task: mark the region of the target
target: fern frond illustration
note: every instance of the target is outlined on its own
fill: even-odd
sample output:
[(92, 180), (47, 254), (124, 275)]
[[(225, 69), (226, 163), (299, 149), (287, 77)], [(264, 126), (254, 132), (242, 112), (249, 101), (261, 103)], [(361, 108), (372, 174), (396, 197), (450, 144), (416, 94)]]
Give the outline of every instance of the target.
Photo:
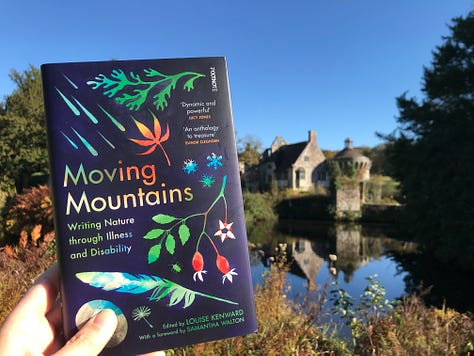
[(141, 155), (146, 155), (150, 154), (155, 151), (157, 145), (161, 149), (167, 161), (168, 166), (171, 166), (170, 160), (166, 151), (162, 145), (162, 143), (168, 140), (170, 136), (170, 131), (168, 123), (166, 126), (166, 132), (162, 134), (162, 128), (160, 123), (157, 117), (152, 113), (153, 119), (153, 132), (146, 126), (142, 123), (133, 118), (134, 121), (137, 127), (144, 139), (129, 139), (133, 142), (141, 146), (150, 147), (147, 151), (138, 154)]
[(166, 297), (169, 297), (168, 307), (177, 305), (183, 301), (183, 308), (189, 307), (194, 301), (197, 295), (199, 296), (217, 301), (235, 305), (239, 304), (233, 301), (221, 298), (211, 295), (188, 289), (172, 281), (156, 276), (143, 275), (143, 274), (136, 275), (124, 272), (81, 272), (76, 274), (76, 277), (83, 282), (93, 287), (108, 291), (113, 291), (121, 293), (138, 294), (142, 294), (151, 291), (151, 294), (148, 299), (152, 301), (159, 301)]
[(184, 84), (182, 89), (189, 92), (194, 89), (194, 83), (198, 78), (205, 77), (205, 74), (187, 71), (171, 75), (167, 75), (151, 68), (143, 70), (145, 79), (137, 73), (131, 72), (127, 75), (122, 69), (113, 69), (109, 77), (104, 74), (98, 74), (94, 79), (86, 82), (94, 89), (104, 89), (103, 95), (113, 99), (115, 97), (116, 102), (127, 107), (130, 111), (137, 111), (145, 102), (149, 95), (153, 95), (153, 103), (157, 110), (163, 111), (168, 105), (168, 100), (171, 96), (171, 92), (176, 89), (177, 82), (183, 78), (188, 78)]

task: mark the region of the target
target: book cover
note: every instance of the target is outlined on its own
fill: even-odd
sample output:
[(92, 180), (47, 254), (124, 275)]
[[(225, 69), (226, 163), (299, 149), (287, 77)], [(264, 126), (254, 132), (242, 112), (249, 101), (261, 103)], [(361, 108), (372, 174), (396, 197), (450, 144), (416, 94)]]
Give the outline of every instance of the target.
[(118, 328), (103, 354), (123, 355), (143, 353), (251, 333), (257, 329), (239, 172), (225, 58), (202, 58), (116, 61), (45, 64), (41, 66), (49, 143), (58, 253), (62, 285), (61, 289), (65, 333), (68, 338), (92, 315), (105, 308), (112, 308), (119, 318)]

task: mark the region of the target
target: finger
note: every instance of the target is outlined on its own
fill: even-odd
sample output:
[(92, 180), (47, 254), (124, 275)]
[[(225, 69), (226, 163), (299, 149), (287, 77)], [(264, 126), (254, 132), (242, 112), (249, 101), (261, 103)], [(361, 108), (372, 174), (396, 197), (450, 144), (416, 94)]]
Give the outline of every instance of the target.
[(62, 332), (62, 327), (63, 323), (62, 314), (61, 302), (57, 299), (54, 305), (49, 311), (46, 315), (46, 318), (54, 330), (58, 333)]
[(66, 344), (66, 345), (54, 355), (59, 356), (75, 356), (96, 355), (101, 352), (114, 333), (117, 325), (117, 318), (115, 313), (109, 309), (105, 309), (100, 312), (89, 320)]

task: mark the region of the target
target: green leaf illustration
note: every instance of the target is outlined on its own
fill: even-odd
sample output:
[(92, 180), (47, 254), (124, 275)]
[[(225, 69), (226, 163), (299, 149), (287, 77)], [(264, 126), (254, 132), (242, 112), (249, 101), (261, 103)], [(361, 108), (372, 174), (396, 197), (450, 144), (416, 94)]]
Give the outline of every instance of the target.
[(188, 240), (190, 236), (190, 230), (188, 226), (184, 224), (181, 224), (178, 230), (178, 234), (182, 245), (184, 246)]
[(199, 77), (194, 77), (185, 82), (183, 89), (189, 92), (194, 89), (194, 81)]
[(172, 306), (177, 304), (183, 300), (186, 294), (188, 294), (189, 293), (185, 290), (184, 289), (180, 290), (176, 290), (172, 295), (170, 298), (169, 306)]
[(148, 253), (148, 263), (150, 264), (157, 261), (160, 256), (161, 250), (161, 244), (157, 244), (150, 248), (150, 249)]
[(186, 293), (185, 296), (185, 301), (184, 308), (185, 308), (191, 305), (194, 301), (196, 294), (194, 293)]
[(152, 218), (152, 220), (159, 224), (167, 224), (177, 220), (177, 218), (166, 214), (158, 214)]
[(160, 229), (153, 229), (149, 231), (148, 232), (144, 237), (144, 239), (155, 239), (161, 236), (166, 230)]
[(238, 305), (238, 303), (230, 300), (188, 289), (172, 281), (156, 276), (150, 276), (141, 274), (137, 275), (124, 272), (83, 272), (75, 274), (78, 279), (92, 287), (99, 288), (106, 291), (113, 291), (122, 293), (137, 294), (141, 294), (152, 290), (152, 294), (148, 299), (152, 301), (159, 301), (166, 297), (170, 297), (169, 307), (177, 305), (184, 300), (183, 309), (191, 306), (194, 301), (196, 296), (199, 296), (213, 300), (230, 304)]
[(175, 239), (173, 235), (169, 234), (166, 239), (165, 244), (166, 250), (172, 255), (173, 255), (175, 251), (175, 248), (176, 244)]
[(163, 111), (168, 105), (167, 98), (170, 98), (171, 94), (171, 90), (175, 88), (170, 85), (157, 94), (152, 97), (156, 100), (154, 100), (153, 103), (156, 107), (159, 110)]
[(138, 74), (131, 71), (128, 76), (122, 69), (113, 69), (109, 77), (102, 73), (97, 75), (93, 80), (87, 81), (87, 84), (91, 86), (95, 90), (102, 88), (104, 90), (103, 94), (110, 98), (115, 97), (115, 101), (133, 111), (139, 110), (146, 101), (149, 95), (153, 95), (153, 103), (157, 110), (163, 111), (168, 105), (168, 100), (171, 96), (171, 92), (176, 89), (176, 86), (179, 80), (186, 77), (190, 77), (183, 86), (183, 90), (190, 91), (194, 89), (194, 81), (206, 75), (194, 72), (181, 72), (176, 74), (168, 75), (162, 73), (154, 69), (144, 69), (145, 79)]

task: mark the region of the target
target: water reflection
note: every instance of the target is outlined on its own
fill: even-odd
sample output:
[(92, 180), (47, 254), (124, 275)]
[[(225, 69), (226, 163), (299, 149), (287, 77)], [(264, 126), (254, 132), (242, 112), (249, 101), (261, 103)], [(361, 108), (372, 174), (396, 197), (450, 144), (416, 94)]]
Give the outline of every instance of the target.
[[(331, 289), (343, 289), (354, 298), (354, 306), (359, 305), (359, 298), (363, 293), (368, 284), (367, 278), (378, 274), (377, 280), (382, 284), (386, 292), (386, 299), (393, 300), (399, 298), (404, 294), (406, 274), (392, 257), (387, 255), (389, 251), (415, 249), (415, 244), (397, 240), (387, 236), (388, 229), (379, 227), (365, 227), (354, 224), (332, 224), (303, 221), (293, 221), (281, 224), (277, 230), (267, 229), (261, 226), (249, 233), (249, 238), (254, 246), (252, 257), (252, 271), (255, 284), (262, 282), (261, 274), (275, 253), (280, 242), (286, 243), (288, 260), (292, 262), (287, 278), (291, 288), (287, 292), (287, 296), (296, 302), (304, 306), (308, 301), (319, 303), (326, 291), (326, 298), (329, 298)], [(342, 323), (345, 321), (331, 315), (332, 301), (327, 301), (321, 305), (322, 309), (318, 316), (319, 322), (334, 322), (338, 327), (339, 337), (350, 338), (350, 329)], [(331, 264), (329, 258), (330, 253), (337, 256), (335, 277), (330, 271)]]
[(320, 270), (324, 263), (324, 259), (314, 251), (312, 244), (309, 240), (303, 239), (297, 239), (292, 242), (290, 248), (291, 253), (290, 254), (294, 261), (298, 266), (304, 275), (308, 282), (308, 290), (314, 290), (316, 286), (316, 278)]
[[(292, 263), (290, 273), (305, 280), (305, 289), (311, 291), (327, 281), (321, 278), (327, 278), (329, 265), (329, 254), (337, 255), (337, 279), (349, 293), (358, 292), (366, 286), (365, 278), (371, 276), (366, 273), (378, 274), (381, 281), (387, 280), (388, 285), (393, 285), (393, 278), (398, 280), (396, 290), (388, 290), (389, 294), (394, 298), (398, 298), (404, 293), (403, 272), (389, 255), (391, 251), (414, 251), (417, 247), (412, 243), (391, 238), (386, 235), (387, 227), (367, 227), (355, 224), (329, 224), (304, 221), (291, 221), (280, 224), (277, 230), (266, 231), (261, 225), (258, 230), (251, 231), (249, 235), (250, 240), (259, 252), (253, 258), (253, 264), (255, 268), (259, 263), (264, 266), (268, 266), (268, 260), (273, 254), (278, 244), (284, 241), (287, 245), (287, 256)], [(291, 288), (301, 291), (302, 280), (295, 279), (300, 284)], [(373, 265), (378, 265), (379, 270), (374, 270)], [(365, 286), (359, 285), (361, 278)], [(358, 294), (352, 295), (357, 298)]]
[[(270, 226), (261, 225), (250, 227), (249, 240), (255, 247), (255, 251), (252, 255), (252, 262), (255, 283), (259, 283), (261, 279), (259, 275), (268, 264), (268, 258), (273, 255), (279, 243), (283, 242), (287, 243), (287, 256), (293, 262), (288, 278), (291, 284), (293, 297), (312, 291), (325, 284), (329, 276), (329, 254), (335, 254), (338, 258), (336, 265), (337, 271), (336, 279), (340, 287), (356, 299), (362, 294), (367, 284), (366, 278), (378, 274), (377, 280), (385, 287), (387, 299), (396, 299), (405, 294), (410, 294), (419, 290), (420, 286), (434, 286), (424, 301), (440, 306), (444, 303), (460, 311), (472, 310), (472, 301), (468, 298), (469, 292), (463, 289), (472, 285), (472, 276), (458, 273), (431, 273), (434, 269), (432, 259), (424, 258), (417, 253), (415, 244), (403, 238), (394, 226), (386, 225), (335, 224), (306, 221), (286, 221), (280, 223), (277, 230)], [(450, 284), (454, 276), (457, 281), (456, 291)]]

